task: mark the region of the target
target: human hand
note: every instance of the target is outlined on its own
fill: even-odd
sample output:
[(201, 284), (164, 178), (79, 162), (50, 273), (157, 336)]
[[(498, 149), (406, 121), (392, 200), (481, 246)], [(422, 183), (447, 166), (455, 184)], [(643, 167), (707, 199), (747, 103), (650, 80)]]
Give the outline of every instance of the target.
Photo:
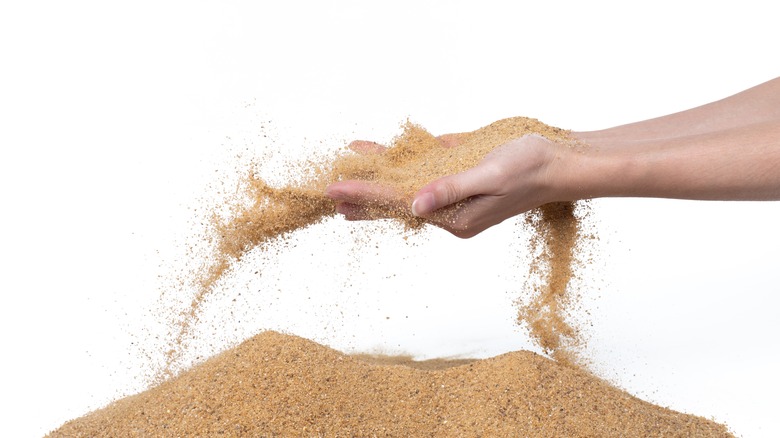
[[(549, 202), (565, 200), (555, 176), (560, 174), (561, 156), (571, 149), (537, 135), (526, 135), (503, 144), (492, 151), (476, 166), (463, 172), (437, 179), (422, 187), (411, 200), (402, 198), (390, 188), (365, 181), (350, 180), (333, 183), (326, 190), (326, 195), (336, 201), (336, 212), (344, 215), (347, 220), (377, 219), (376, 211), (406, 211), (461, 238), (473, 237), (486, 229), (507, 219)], [(373, 142), (355, 141), (349, 147), (361, 153), (382, 153), (386, 148)], [(450, 134), (438, 138), (444, 147), (458, 146), (459, 134)]]

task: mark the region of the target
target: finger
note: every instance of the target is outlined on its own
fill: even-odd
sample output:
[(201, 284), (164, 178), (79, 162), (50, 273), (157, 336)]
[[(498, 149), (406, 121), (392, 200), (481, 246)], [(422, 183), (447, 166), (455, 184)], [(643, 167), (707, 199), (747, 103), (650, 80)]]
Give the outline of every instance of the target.
[(363, 205), (348, 203), (340, 203), (336, 205), (336, 213), (343, 215), (346, 220), (351, 221), (372, 220), (394, 218), (398, 218), (398, 213), (390, 209), (369, 207)]
[(362, 140), (358, 140), (351, 142), (347, 147), (352, 150), (361, 154), (375, 154), (384, 152), (387, 148), (380, 144), (375, 142)]
[(479, 166), (457, 174), (443, 177), (428, 184), (418, 191), (414, 198), (412, 205), (412, 214), (423, 217), (435, 211), (444, 207), (483, 193), (487, 189), (486, 184), (493, 180), (485, 174), (485, 169)]
[(441, 145), (446, 148), (456, 147), (462, 142), (464, 134), (462, 133), (453, 133), (451, 134), (445, 134), (437, 137)]
[(501, 202), (495, 198), (502, 196), (490, 195), (476, 195), (436, 211), (429, 216), (431, 222), (457, 236), (461, 238), (470, 238), (495, 225), (507, 218), (496, 215), (495, 206), (496, 202)]
[(325, 190), (325, 195), (330, 198), (336, 201), (374, 207), (385, 206), (395, 208), (408, 208), (408, 204), (402, 200), (398, 194), (392, 188), (379, 184), (364, 181), (352, 180), (347, 180), (334, 183), (328, 186)]
[(345, 219), (350, 221), (363, 220), (368, 219), (368, 215), (364, 207), (359, 205), (345, 202), (337, 204), (335, 209), (336, 213), (343, 215)]

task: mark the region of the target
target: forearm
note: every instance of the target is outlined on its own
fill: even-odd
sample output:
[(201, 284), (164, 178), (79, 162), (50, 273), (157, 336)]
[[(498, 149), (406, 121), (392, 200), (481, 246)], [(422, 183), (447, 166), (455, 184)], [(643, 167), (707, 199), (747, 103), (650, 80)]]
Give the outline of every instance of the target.
[(629, 140), (621, 137), (598, 137), (590, 133), (574, 133), (575, 137), (588, 144), (584, 149), (573, 153), (558, 166), (562, 193), (572, 199), (602, 197), (652, 197), (719, 200), (780, 200), (780, 117), (772, 120), (713, 131), (669, 138)]
[(644, 121), (619, 126), (603, 130), (584, 133), (579, 133), (582, 139), (587, 142), (592, 140), (633, 141), (673, 138), (702, 134), (780, 119), (780, 78), (776, 78), (724, 99), (684, 111)]

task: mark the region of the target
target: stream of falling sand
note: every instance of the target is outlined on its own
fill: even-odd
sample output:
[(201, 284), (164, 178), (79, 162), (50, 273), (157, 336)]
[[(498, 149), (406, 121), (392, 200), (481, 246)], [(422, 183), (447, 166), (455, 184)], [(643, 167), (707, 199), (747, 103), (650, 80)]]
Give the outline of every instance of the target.
[[(364, 180), (390, 187), (401, 199), (411, 200), (415, 192), (432, 180), (463, 171), (476, 165), (492, 150), (510, 140), (529, 134), (537, 134), (560, 143), (574, 145), (567, 131), (549, 126), (535, 119), (517, 117), (501, 120), (472, 132), (458, 134), (456, 144), (449, 143), (445, 146), (442, 141), (417, 125), (407, 122), (402, 132), (383, 153), (369, 154), (341, 153), (329, 162), (310, 162), (300, 168), (309, 170), (310, 176), (291, 175), (297, 183), (282, 187), (270, 187), (253, 169), (245, 176), (245, 192), (238, 195), (243, 199), (249, 199), (249, 203), (237, 202), (229, 219), (214, 219), (214, 233), (215, 249), (194, 281), (195, 291), (189, 306), (172, 322), (174, 337), (169, 343), (159, 381), (171, 377), (181, 365), (184, 348), (197, 321), (200, 307), (213, 288), (245, 254), (274, 240), (284, 238), (296, 230), (311, 226), (335, 214), (333, 201), (323, 195), (326, 186), (333, 182), (352, 179)], [(529, 275), (538, 279), (531, 302), (518, 310), (518, 321), (527, 323), (532, 338), (547, 353), (561, 362), (572, 364), (574, 360), (569, 347), (578, 345), (578, 331), (566, 321), (566, 312), (573, 302), (568, 287), (582, 234), (580, 222), (575, 214), (575, 202), (565, 202), (545, 205), (527, 214), (526, 223), (534, 232), (530, 248), (538, 254), (530, 267)], [(407, 229), (418, 229), (426, 222), (411, 215), (408, 208), (382, 208), (368, 212), (378, 217), (389, 217), (402, 222)]]

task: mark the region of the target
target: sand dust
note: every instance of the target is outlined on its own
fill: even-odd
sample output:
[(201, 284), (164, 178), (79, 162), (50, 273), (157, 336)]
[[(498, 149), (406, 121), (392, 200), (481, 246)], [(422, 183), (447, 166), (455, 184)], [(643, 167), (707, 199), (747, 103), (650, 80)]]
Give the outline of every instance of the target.
[(68, 437), (291, 436), (318, 437), (355, 436), (360, 437), (383, 436), (499, 437), (514, 436), (557, 437), (731, 437), (725, 427), (705, 419), (672, 411), (640, 400), (579, 369), (562, 365), (531, 352), (508, 353), (494, 358), (428, 371), (402, 365), (378, 365), (345, 355), (302, 338), (271, 332), (264, 332), (150, 390), (115, 402), (107, 407), (67, 423), (52, 433), (50, 437)]

